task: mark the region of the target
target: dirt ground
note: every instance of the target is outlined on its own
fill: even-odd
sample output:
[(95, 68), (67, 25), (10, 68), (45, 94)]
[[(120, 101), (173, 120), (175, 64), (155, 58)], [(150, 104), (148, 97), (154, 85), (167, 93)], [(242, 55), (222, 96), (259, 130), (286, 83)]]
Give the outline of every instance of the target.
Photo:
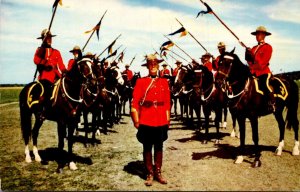
[(260, 143), (262, 147), (262, 167), (254, 169), (250, 167), (253, 161), (252, 152), (251, 130), (248, 122), (247, 125), (246, 141), (248, 152), (244, 162), (238, 165), (233, 163), (235, 158), (239, 139), (230, 137), (232, 123), (229, 117), (227, 129), (221, 129), (222, 137), (220, 146), (213, 145), (215, 128), (209, 128), (213, 139), (207, 144), (201, 144), (203, 132), (198, 133), (193, 129), (184, 126), (180, 121), (176, 121), (172, 118), (168, 139), (164, 144), (164, 158), (162, 170), (163, 175), (168, 179), (168, 185), (163, 185), (155, 181), (152, 187), (144, 186), (144, 171), (142, 153), (142, 146), (136, 139), (136, 131), (129, 116), (123, 116), (121, 123), (108, 130), (108, 135), (101, 134), (98, 138), (100, 143), (95, 147), (85, 148), (79, 139), (83, 136), (82, 132), (73, 147), (74, 153), (78, 156), (77, 161), (78, 170), (72, 171), (65, 167), (62, 174), (55, 173), (57, 165), (55, 153), (57, 146), (56, 124), (47, 120), (41, 129), (39, 139), (39, 151), (42, 158), (46, 163), (33, 162), (29, 164), (24, 162), (24, 148), (19, 125), (18, 108), (17, 104), (1, 107), (0, 116), (1, 123), (0, 127), (1, 133), (0, 138), (1, 154), (0, 169), (1, 185), (0, 190), (72, 190), (82, 190), (147, 191), (178, 191), (245, 190), (265, 191), (276, 190), (300, 191), (299, 173), (300, 167), (300, 157), (290, 155), (294, 144), (292, 131), (286, 131), (286, 143), (282, 157), (274, 156), (274, 152), (278, 144), (278, 130), (274, 117), (268, 116), (259, 119), (260, 127)]

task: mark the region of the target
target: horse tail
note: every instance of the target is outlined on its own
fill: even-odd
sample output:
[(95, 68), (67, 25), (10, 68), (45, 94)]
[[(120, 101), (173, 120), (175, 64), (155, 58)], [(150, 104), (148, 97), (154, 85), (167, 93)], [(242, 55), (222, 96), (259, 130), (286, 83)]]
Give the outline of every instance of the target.
[(31, 129), (32, 125), (31, 120), (32, 113), (30, 110), (30, 109), (27, 104), (27, 88), (29, 88), (25, 86), (20, 93), (19, 98), (20, 116), (21, 129), (22, 133), (23, 139), (26, 145), (28, 144), (31, 137)]
[(286, 125), (286, 128), (290, 129), (293, 127), (294, 130), (297, 130), (297, 128), (299, 125), (298, 116), (297, 118), (298, 111), (299, 93), (299, 89), (297, 84), (292, 80), (289, 80), (290, 87), (289, 92), (289, 99), (287, 105)]

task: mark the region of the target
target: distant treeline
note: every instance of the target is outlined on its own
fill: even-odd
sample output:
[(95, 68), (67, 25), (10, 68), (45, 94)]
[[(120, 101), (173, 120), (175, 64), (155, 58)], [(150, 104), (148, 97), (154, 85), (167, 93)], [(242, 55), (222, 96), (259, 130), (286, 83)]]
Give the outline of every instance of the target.
[(277, 75), (290, 78), (291, 79), (295, 80), (299, 80), (300, 78), (300, 71), (293, 71), (295, 72), (290, 72), (275, 74)]
[(0, 84), (0, 87), (23, 87), (27, 84)]

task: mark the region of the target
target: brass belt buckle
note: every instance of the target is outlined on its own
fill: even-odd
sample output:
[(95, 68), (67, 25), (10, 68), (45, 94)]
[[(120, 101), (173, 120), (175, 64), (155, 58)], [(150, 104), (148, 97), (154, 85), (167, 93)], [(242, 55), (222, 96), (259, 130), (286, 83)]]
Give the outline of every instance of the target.
[(157, 107), (157, 101), (153, 101), (153, 105), (156, 109)]

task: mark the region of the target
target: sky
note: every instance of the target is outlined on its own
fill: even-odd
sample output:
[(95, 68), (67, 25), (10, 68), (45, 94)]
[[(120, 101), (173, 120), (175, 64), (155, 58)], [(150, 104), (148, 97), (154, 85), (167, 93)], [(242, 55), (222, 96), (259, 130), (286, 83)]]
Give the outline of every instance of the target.
[[(234, 48), (239, 57), (245, 64), (244, 55), (245, 48), (240, 45), (238, 40), (221, 24), (213, 14), (208, 14), (196, 17), (199, 11), (207, 9), (199, 0), (78, 0), (62, 0), (62, 6), (58, 6), (51, 29), (52, 34), (58, 35), (53, 40), (52, 46), (60, 51), (64, 62), (66, 66), (72, 55), (69, 51), (76, 45), (83, 47), (91, 34), (83, 33), (93, 28), (99, 21), (103, 13), (108, 10), (102, 21), (98, 40), (95, 33), (85, 48), (85, 52), (91, 52), (95, 54), (100, 54), (117, 36), (121, 34), (115, 45), (114, 49), (120, 46), (119, 52), (126, 48), (124, 58), (124, 63), (118, 63), (122, 70), (125, 64), (130, 62), (136, 54), (136, 59), (132, 62), (131, 69), (136, 72), (140, 71), (145, 76), (148, 70), (140, 65), (144, 63), (144, 56), (155, 52), (168, 39), (164, 36), (177, 30), (181, 27), (176, 18), (182, 23), (187, 30), (212, 54), (216, 57), (218, 53), (217, 44), (221, 41), (225, 42), (228, 52)], [(300, 71), (300, 0), (253, 0), (249, 1), (239, 0), (205, 0), (212, 9), (246, 46), (251, 47), (257, 44), (255, 37), (251, 34), (258, 26), (263, 25), (273, 35), (266, 37), (266, 41), (273, 46), (273, 53), (270, 63), (270, 68), (274, 74), (278, 73), (296, 71)], [(40, 46), (41, 40), (36, 39), (44, 28), (48, 28), (52, 14), (52, 6), (55, 0), (0, 0), (0, 84), (25, 84), (32, 81), (36, 67), (33, 62), (33, 58), (36, 48)], [(190, 62), (189, 56), (200, 62), (200, 57), (206, 52), (189, 34), (183, 37), (175, 36), (167, 36), (188, 54), (183, 52), (175, 46), (171, 50)], [(174, 54), (170, 53), (166, 60), (171, 67), (175, 66), (175, 59), (182, 60), (184, 65), (189, 63)], [(102, 55), (107, 57), (107, 51)]]

